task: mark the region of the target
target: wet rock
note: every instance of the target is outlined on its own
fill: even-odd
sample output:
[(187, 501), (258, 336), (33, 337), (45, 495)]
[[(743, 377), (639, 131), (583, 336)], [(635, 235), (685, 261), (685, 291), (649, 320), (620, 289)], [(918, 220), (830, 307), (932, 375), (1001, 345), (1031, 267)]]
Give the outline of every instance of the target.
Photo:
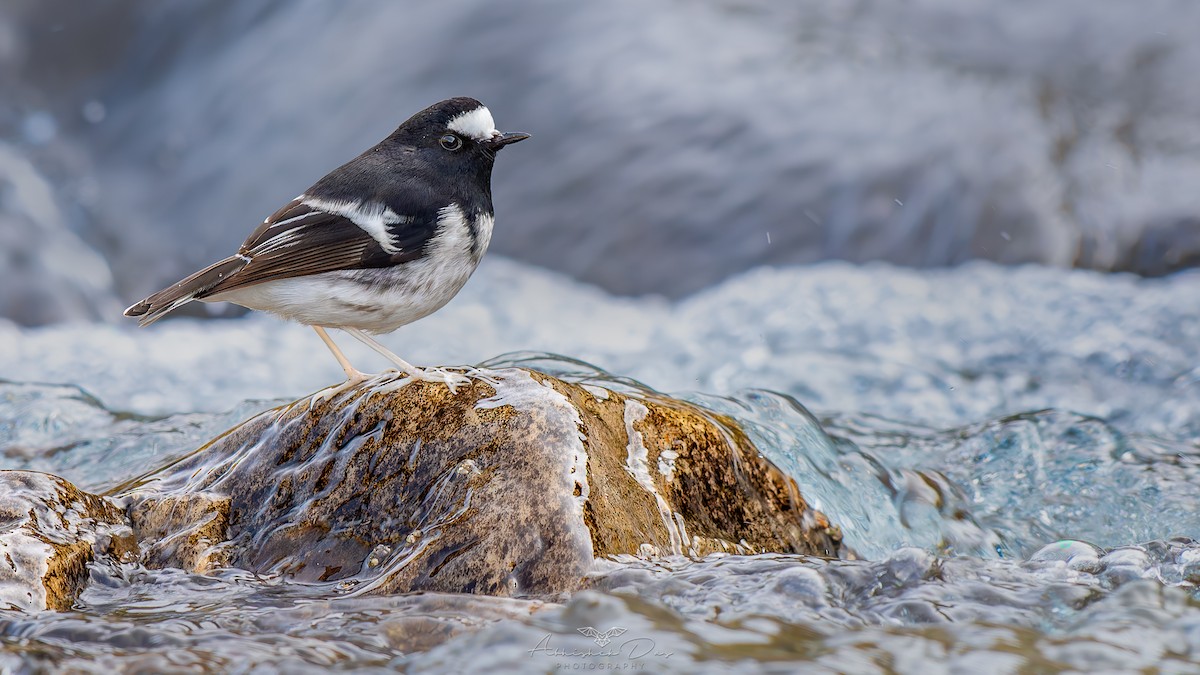
[(151, 567), (173, 566), (197, 573), (204, 573), (228, 564), (228, 551), (224, 544), (228, 538), (229, 518), (231, 499), (226, 496), (198, 493), (145, 498), (133, 501), (128, 511), (134, 534), (143, 545), (142, 562)]
[[(264, 573), (280, 573), (302, 582), (328, 582), (353, 593), (428, 590), (509, 595), (547, 594), (575, 590), (598, 558), (624, 554), (697, 556), (715, 552), (753, 553), (771, 551), (838, 556), (841, 537), (822, 514), (809, 508), (792, 480), (764, 459), (732, 422), (691, 405), (647, 392), (573, 384), (531, 370), (510, 369), (479, 372), (453, 396), (444, 385), (381, 377), (330, 397), (314, 396), (265, 413), (228, 432), (192, 456), (147, 478), (134, 493), (134, 526), (152, 538), (174, 531), (164, 522), (205, 522), (179, 535), (187, 545), (151, 546), (153, 563), (199, 570), (216, 562)], [(213, 555), (211, 546), (227, 525), (229, 541)]]
[(112, 500), (83, 492), (65, 480), (48, 474), (22, 471), (0, 471), (0, 609), (20, 609), (36, 611), (46, 609), (65, 610), (71, 607), (88, 579), (87, 565), (101, 555), (114, 559), (133, 559), (136, 554), (136, 543), (121, 508)]

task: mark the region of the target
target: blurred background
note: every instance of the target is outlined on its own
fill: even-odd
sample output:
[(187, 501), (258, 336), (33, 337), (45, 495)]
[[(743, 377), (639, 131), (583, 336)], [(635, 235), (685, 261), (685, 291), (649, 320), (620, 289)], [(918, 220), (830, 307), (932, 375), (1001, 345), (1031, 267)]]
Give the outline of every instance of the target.
[(445, 96), (472, 95), (490, 106), (501, 129), (532, 132), (536, 139), (500, 156), (493, 184), (498, 218), (492, 253), (565, 273), (618, 294), (684, 297), (750, 267), (841, 259), (937, 268), (976, 259), (1161, 275), (1200, 263), (1200, 3), (1190, 0), (1097, 3), (1093, 0), (874, 0), (786, 3), (771, 0), (570, 2), (455, 0), (433, 3), (230, 0), (6, 0), (0, 14), (0, 315), (29, 326), (72, 320), (118, 321), (123, 306), (234, 250), (256, 223), (328, 171), (381, 139), (412, 113)]

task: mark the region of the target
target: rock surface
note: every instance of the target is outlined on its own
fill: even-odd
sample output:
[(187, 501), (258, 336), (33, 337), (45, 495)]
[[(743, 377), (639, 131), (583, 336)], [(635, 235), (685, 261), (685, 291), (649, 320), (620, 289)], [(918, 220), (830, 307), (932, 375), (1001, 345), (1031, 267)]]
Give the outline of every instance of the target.
[[(509, 369), (479, 372), (453, 396), (445, 386), (381, 377), (327, 398), (319, 395), (258, 415), (182, 461), (140, 480), (133, 494), (136, 530), (157, 537), (172, 531), (179, 545), (148, 544), (147, 563), (201, 571), (219, 563), (311, 583), (332, 582), (344, 591), (386, 593), (429, 590), (515, 596), (575, 591), (597, 558), (623, 554), (696, 556), (714, 552), (792, 552), (837, 557), (841, 534), (804, 502), (793, 481), (763, 458), (734, 424), (688, 404), (639, 391), (619, 392), (597, 386), (572, 384), (534, 371)], [(230, 542), (213, 549), (227, 528)]]
[(133, 500), (128, 510), (131, 525), (137, 540), (143, 544), (141, 561), (153, 568), (176, 567), (195, 573), (205, 573), (229, 564), (228, 547), (223, 545), (228, 539), (229, 519), (231, 500), (228, 496), (194, 493), (196, 494), (171, 495)]
[(0, 471), (0, 609), (17, 609), (35, 611), (47, 609), (69, 610), (84, 587), (88, 576), (87, 566), (99, 553), (119, 560), (135, 558), (137, 547), (122, 509), (112, 500), (83, 492), (65, 480), (48, 474), (23, 471)]
[(171, 567), (202, 574), (230, 566), (310, 584), (328, 584), (331, 593), (400, 593), (421, 590), (511, 596), (552, 595), (581, 589), (598, 559), (629, 554), (648, 557), (775, 552), (843, 556), (839, 531), (804, 501), (793, 480), (762, 457), (733, 421), (684, 402), (625, 385), (573, 384), (530, 369), (474, 371), (469, 384), (452, 393), (443, 385), (382, 376), (348, 389), (331, 389), (253, 417), (180, 461), (132, 481), (118, 499), (85, 493), (60, 477), (28, 471), (0, 471), (0, 609), (69, 610), (86, 584), (90, 562), (139, 562), (150, 568)]

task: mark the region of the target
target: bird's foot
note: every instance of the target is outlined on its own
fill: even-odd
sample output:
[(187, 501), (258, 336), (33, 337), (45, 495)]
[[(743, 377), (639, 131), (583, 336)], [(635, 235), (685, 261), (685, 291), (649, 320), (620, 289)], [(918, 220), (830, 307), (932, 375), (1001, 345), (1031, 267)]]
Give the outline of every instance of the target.
[(319, 403), (326, 402), (341, 394), (376, 376), (351, 368), (346, 370), (347, 376), (347, 380), (340, 384), (325, 388), (315, 393), (310, 399), (310, 406)]
[(457, 393), (457, 387), (468, 385), (470, 382), (470, 378), (463, 374), (440, 367), (432, 367), (428, 368), (417, 368), (415, 373), (408, 374), (415, 380), (434, 383), (442, 383), (446, 385), (452, 395)]
[(490, 375), (490, 371), (472, 366), (465, 366), (466, 376), (472, 379), (481, 381), (493, 387), (497, 387), (501, 384), (500, 380)]
[(388, 373), (395, 373), (401, 377), (392, 389), (398, 388), (414, 381), (418, 381), (445, 384), (452, 394), (456, 394), (458, 387), (468, 385), (472, 379), (463, 374), (441, 367), (418, 368), (414, 366), (411, 370), (391, 368), (383, 372)]

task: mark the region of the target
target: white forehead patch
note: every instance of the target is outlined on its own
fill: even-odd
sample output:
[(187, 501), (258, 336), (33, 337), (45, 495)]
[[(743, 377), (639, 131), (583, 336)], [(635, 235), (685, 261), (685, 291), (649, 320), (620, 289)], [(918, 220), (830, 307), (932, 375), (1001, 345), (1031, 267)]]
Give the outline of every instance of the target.
[(473, 110), (459, 114), (448, 123), (447, 128), (458, 133), (476, 140), (484, 140), (492, 138), (497, 132), (492, 115), (486, 106), (481, 106)]

